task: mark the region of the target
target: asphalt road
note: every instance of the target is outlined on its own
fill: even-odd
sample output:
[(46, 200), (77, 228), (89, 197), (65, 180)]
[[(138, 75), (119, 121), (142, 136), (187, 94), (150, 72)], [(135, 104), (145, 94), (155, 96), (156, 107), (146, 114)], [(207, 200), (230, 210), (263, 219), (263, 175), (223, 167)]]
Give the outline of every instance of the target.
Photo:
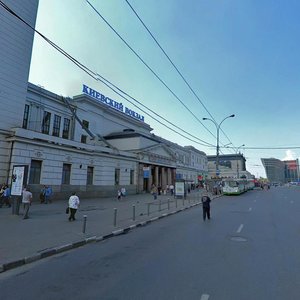
[(0, 274), (0, 296), (1, 300), (12, 299), (91, 299), (104, 300), (127, 299), (147, 299), (244, 300), (283, 300), (295, 300), (300, 298), (300, 241), (300, 189), (279, 187), (266, 191), (252, 191), (240, 196), (225, 196), (212, 202), (212, 220), (204, 222), (201, 217), (201, 207), (197, 207), (155, 222), (150, 225), (106, 241), (88, 245), (23, 267)]

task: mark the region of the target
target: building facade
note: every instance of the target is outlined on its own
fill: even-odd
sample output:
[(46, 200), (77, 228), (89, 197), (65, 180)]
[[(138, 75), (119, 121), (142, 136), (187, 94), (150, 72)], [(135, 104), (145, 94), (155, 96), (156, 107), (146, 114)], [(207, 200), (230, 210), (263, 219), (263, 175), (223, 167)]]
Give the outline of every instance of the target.
[[(125, 187), (128, 193), (149, 192), (153, 183), (163, 189), (178, 179), (196, 183), (199, 177), (207, 174), (207, 159), (205, 153), (192, 147), (183, 147), (154, 135), (150, 126), (144, 122), (144, 117), (114, 100), (85, 85), (82, 88), (82, 94), (69, 98), (62, 97), (28, 82), (34, 31), (1, 7), (0, 12), (0, 53), (2, 61), (0, 72), (0, 99), (2, 106), (0, 113), (0, 183), (11, 183), (13, 168), (20, 165), (25, 168), (23, 184), (29, 185), (36, 197), (44, 185), (51, 185), (56, 198), (66, 199), (73, 190), (87, 197), (100, 197), (116, 195), (119, 188)], [(7, 5), (34, 28), (38, 6), (38, 0), (11, 1), (7, 0)]]
[[(12, 143), (6, 139), (12, 134), (11, 129), (22, 126), (23, 114), (26, 96), (31, 57), (34, 31), (2, 7), (0, 9), (0, 55), (1, 59), (0, 78), (0, 103), (1, 103), (0, 118), (0, 183), (4, 182), (8, 179), (8, 175), (10, 160), (10, 156)], [(18, 15), (34, 28), (38, 6), (38, 0), (26, 0), (20, 1), (10, 0), (6, 0), (5, 4)]]
[(183, 179), (196, 185), (199, 175), (207, 174), (207, 159), (205, 153), (191, 146), (183, 147), (154, 135), (150, 126), (142, 120), (140, 116), (125, 113), (119, 109), (110, 101), (101, 101), (86, 93), (70, 98), (64, 98), (33, 84), (28, 83), (28, 89), (23, 111), (22, 126), (11, 128), (11, 135), (5, 139), (13, 145), (10, 151), (10, 173), (15, 165), (26, 165), (26, 184), (30, 185), (32, 191), (37, 194), (44, 185), (50, 185), (57, 198), (65, 198), (74, 190), (86, 197), (97, 197), (114, 196), (121, 187), (125, 187), (129, 194), (145, 192), (149, 192), (153, 183), (163, 190), (178, 179)]
[(297, 159), (295, 160), (287, 160), (283, 161), (285, 165), (285, 182), (299, 182), (300, 177), (299, 176), (299, 160)]
[(266, 175), (268, 179), (271, 183), (282, 183), (295, 182), (299, 182), (300, 177), (299, 176), (300, 172), (299, 171), (299, 163), (298, 159), (294, 160), (290, 160), (282, 161), (278, 159), (272, 158), (262, 158), (261, 160), (265, 169)]
[(265, 171), (267, 178), (271, 183), (275, 182), (280, 183), (284, 183), (285, 181), (285, 167), (284, 162), (281, 161), (281, 160), (274, 158), (261, 158), (262, 163), (265, 169)]
[[(219, 177), (224, 178), (239, 178), (244, 177), (249, 179), (253, 177), (246, 169), (246, 160), (243, 154), (239, 153), (237, 154), (233, 154), (219, 155), (219, 167), (220, 173)], [(209, 155), (208, 157), (207, 155), (208, 163), (208, 168), (209, 178), (216, 178), (216, 155)]]

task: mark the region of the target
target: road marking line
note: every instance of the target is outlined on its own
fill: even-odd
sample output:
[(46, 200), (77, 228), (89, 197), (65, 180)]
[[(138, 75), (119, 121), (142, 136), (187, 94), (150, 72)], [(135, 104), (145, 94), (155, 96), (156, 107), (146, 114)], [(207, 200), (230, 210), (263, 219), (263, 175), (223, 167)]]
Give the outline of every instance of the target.
[(242, 223), (237, 230), (237, 233), (240, 233), (242, 230), (244, 226)]
[(249, 211), (252, 211), (252, 207), (251, 208), (250, 206)]
[(210, 296), (207, 294), (202, 294), (201, 298), (199, 299), (202, 300), (208, 300)]

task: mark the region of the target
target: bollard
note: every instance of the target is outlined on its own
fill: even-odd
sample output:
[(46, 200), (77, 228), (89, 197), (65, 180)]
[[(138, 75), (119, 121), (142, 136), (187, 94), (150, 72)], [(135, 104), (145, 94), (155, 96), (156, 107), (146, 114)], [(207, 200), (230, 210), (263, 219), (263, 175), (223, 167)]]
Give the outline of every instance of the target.
[(168, 210), (170, 210), (170, 199), (168, 197)]
[(182, 204), (184, 207), (184, 196), (182, 199)]
[(150, 203), (148, 203), (147, 212), (148, 217), (150, 214)]
[(84, 215), (83, 218), (83, 233), (87, 232), (86, 231), (86, 225), (87, 219), (87, 215)]
[(133, 221), (135, 221), (135, 205), (131, 206), (133, 207)]
[(176, 209), (178, 205), (177, 202), (177, 197), (175, 200)]
[(117, 208), (114, 208), (114, 225), (116, 228), (117, 224)]
[(159, 200), (159, 211), (161, 211), (161, 200)]

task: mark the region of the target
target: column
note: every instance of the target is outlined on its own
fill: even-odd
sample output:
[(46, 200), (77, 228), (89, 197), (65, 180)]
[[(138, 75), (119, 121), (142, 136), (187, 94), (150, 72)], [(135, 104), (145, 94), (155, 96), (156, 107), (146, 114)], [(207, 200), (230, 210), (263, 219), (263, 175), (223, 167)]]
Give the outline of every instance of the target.
[(159, 183), (158, 178), (159, 180), (159, 176), (158, 173), (159, 175), (159, 170), (158, 166), (155, 166), (155, 174), (154, 183), (158, 188)]
[(166, 174), (166, 170), (163, 166), (162, 168), (162, 189), (165, 190), (166, 188), (167, 181)]
[(153, 167), (154, 166), (149, 166), (150, 170), (149, 173), (149, 177), (147, 183), (148, 181), (147, 187), (147, 191), (151, 191), (151, 187), (153, 183), (152, 171)]
[(172, 182), (171, 169), (169, 168), (167, 168), (167, 183), (169, 186)]

